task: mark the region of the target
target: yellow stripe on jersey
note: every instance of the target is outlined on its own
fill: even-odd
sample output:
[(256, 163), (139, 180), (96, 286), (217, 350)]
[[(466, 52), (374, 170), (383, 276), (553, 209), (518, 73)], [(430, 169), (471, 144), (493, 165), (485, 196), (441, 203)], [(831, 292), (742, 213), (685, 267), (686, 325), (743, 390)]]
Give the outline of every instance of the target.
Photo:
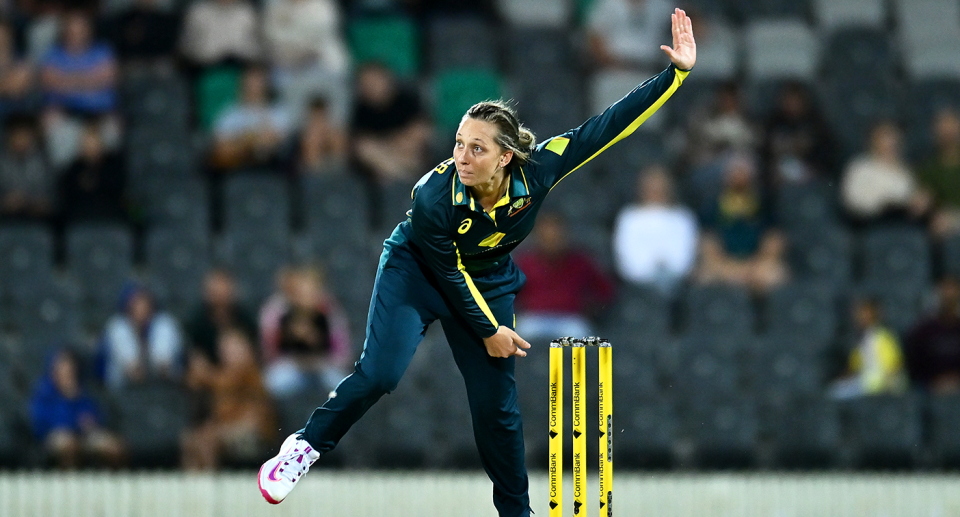
[(499, 328), (498, 322), (473, 281), (472, 278), (466, 270), (462, 262), (458, 247), (454, 244), (457, 256), (458, 268), (464, 277), (467, 286), (475, 301), (482, 311), (487, 317), (495, 328)]
[(622, 140), (633, 133), (669, 99), (678, 88), (689, 73), (690, 72), (676, 69), (673, 82), (660, 98), (648, 108), (636, 119), (611, 141), (595, 153), (559, 179), (550, 190), (551, 190), (564, 179), (613, 145)]

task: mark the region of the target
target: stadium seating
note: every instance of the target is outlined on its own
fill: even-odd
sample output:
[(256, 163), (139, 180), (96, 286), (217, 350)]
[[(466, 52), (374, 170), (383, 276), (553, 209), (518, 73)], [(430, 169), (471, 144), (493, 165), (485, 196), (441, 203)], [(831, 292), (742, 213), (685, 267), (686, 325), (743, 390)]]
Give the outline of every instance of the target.
[(954, 469), (960, 467), (960, 433), (956, 433), (960, 425), (960, 397), (946, 395), (948, 396), (935, 396), (930, 399), (929, 406), (929, 435), (935, 463), (939, 466)]
[(429, 44), (429, 69), (436, 73), (444, 70), (469, 68), (498, 69), (498, 40), (493, 29), (483, 20), (471, 18), (441, 17), (431, 21), (427, 28)]
[(239, 173), (233, 175), (224, 182), (222, 196), (224, 219), (223, 223), (224, 231), (231, 234), (248, 233), (267, 233), (289, 239), (291, 223), (291, 206), (290, 195), (285, 178), (271, 171)]
[(909, 227), (879, 227), (868, 230), (863, 239), (861, 249), (864, 267), (864, 277), (867, 281), (903, 283), (918, 285), (926, 285), (931, 279), (931, 256), (929, 243), (925, 234), (921, 229)]
[(755, 79), (784, 78), (814, 79), (818, 65), (819, 43), (811, 29), (801, 20), (776, 19), (753, 21), (745, 28), (746, 70)]
[(456, 128), (467, 109), (480, 100), (500, 98), (502, 92), (501, 77), (494, 71), (470, 68), (466, 69), (447, 70), (438, 74), (434, 80), (434, 118), (441, 131), (451, 131)]
[(755, 407), (749, 400), (718, 400), (707, 404), (697, 405), (691, 408), (686, 418), (689, 433), (693, 440), (694, 446), (693, 460), (695, 465), (702, 468), (723, 469), (740, 469), (752, 467), (757, 461), (756, 450), (759, 434), (757, 415)]
[(801, 399), (780, 407), (780, 409), (768, 415), (775, 426), (773, 442), (775, 464), (782, 468), (801, 469), (821, 469), (836, 466), (843, 445), (839, 409), (835, 402), (818, 399)]
[(0, 282), (8, 292), (30, 287), (36, 278), (46, 278), (53, 269), (54, 249), (54, 241), (53, 236), (49, 229), (41, 225), (35, 224), (12, 224), (0, 226)]
[(90, 329), (100, 329), (117, 306), (119, 294), (124, 283), (132, 279), (133, 265), (133, 237), (127, 228), (121, 225), (88, 223), (75, 225), (66, 230), (66, 261), (68, 270), (72, 277), (80, 285), (80, 304), (83, 324)]
[(412, 77), (419, 69), (419, 37), (417, 27), (407, 18), (396, 16), (384, 16), (358, 19), (349, 23), (347, 29), (349, 43), (355, 62), (359, 64), (374, 61), (384, 64), (400, 77)]
[(111, 394), (110, 401), (116, 414), (117, 426), (121, 437), (125, 440), (130, 461), (137, 465), (156, 467), (173, 467), (179, 463), (180, 438), (182, 432), (188, 429), (191, 404), (187, 394), (178, 387), (162, 384), (149, 384), (145, 385), (128, 387)]
[(246, 231), (224, 234), (216, 247), (215, 256), (234, 273), (237, 279), (241, 298), (250, 305), (257, 306), (273, 291), (276, 273), (284, 266), (288, 264), (291, 255), (289, 239), (284, 235), (262, 232), (251, 233)]
[(885, 0), (813, 0), (812, 4), (814, 16), (820, 28), (830, 30), (855, 26), (879, 29), (883, 28), (887, 20), (887, 6)]
[(169, 310), (182, 318), (200, 299), (203, 278), (210, 266), (209, 253), (209, 243), (205, 238), (173, 229), (158, 228), (147, 235), (145, 246), (147, 260), (148, 276), (152, 289)]
[(876, 396), (862, 398), (844, 403), (842, 410), (845, 437), (852, 452), (852, 464), (857, 467), (875, 469), (900, 469), (913, 467), (917, 462), (923, 443), (921, 432), (920, 404), (913, 396)]
[(628, 393), (621, 396), (618, 391), (618, 396), (614, 398), (614, 413), (617, 419), (617, 427), (623, 429), (614, 437), (617, 468), (638, 469), (666, 469), (673, 465), (674, 447), (679, 435), (679, 426), (674, 408), (669, 401), (662, 399), (638, 401)]
[(809, 227), (791, 234), (790, 260), (793, 270), (798, 277), (810, 281), (832, 285), (837, 289), (843, 289), (851, 284), (853, 263), (853, 244), (849, 231), (840, 226), (828, 226), (813, 228)]
[(688, 331), (700, 335), (714, 335), (739, 336), (752, 334), (755, 328), (755, 321), (752, 303), (746, 289), (731, 286), (718, 284), (703, 286), (692, 286), (685, 295), (685, 305), (686, 327)]
[(769, 334), (781, 336), (802, 336), (816, 342), (827, 341), (834, 336), (838, 327), (838, 308), (835, 290), (824, 284), (796, 282), (780, 287), (770, 293), (766, 301), (765, 328)]
[(180, 181), (173, 178), (154, 178), (149, 184), (149, 196), (145, 203), (146, 222), (152, 228), (163, 228), (207, 240), (211, 227), (210, 214), (210, 196), (206, 184), (197, 178), (191, 178)]
[(573, 16), (572, 2), (561, 0), (496, 0), (498, 9), (513, 25), (521, 27), (555, 27), (559, 28), (567, 26)]

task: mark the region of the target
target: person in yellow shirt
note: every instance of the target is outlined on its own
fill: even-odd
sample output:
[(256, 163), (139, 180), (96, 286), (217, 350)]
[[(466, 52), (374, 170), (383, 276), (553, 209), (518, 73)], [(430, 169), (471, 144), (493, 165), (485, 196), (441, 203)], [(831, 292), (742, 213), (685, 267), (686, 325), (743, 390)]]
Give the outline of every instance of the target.
[(865, 299), (857, 302), (853, 310), (856, 323), (860, 330), (860, 339), (850, 355), (848, 374), (834, 382), (830, 391), (834, 398), (843, 399), (854, 398), (859, 396), (903, 393), (907, 387), (907, 379), (905, 371), (904, 360), (898, 336), (883, 324), (879, 303), (872, 299)]

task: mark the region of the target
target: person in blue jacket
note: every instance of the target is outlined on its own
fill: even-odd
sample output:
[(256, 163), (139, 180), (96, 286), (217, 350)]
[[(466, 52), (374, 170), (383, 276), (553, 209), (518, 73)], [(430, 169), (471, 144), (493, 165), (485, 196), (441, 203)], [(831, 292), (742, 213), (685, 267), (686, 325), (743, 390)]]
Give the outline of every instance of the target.
[(43, 445), (48, 458), (61, 468), (68, 469), (80, 466), (85, 462), (116, 467), (122, 462), (124, 450), (121, 440), (104, 427), (102, 411), (94, 399), (86, 392), (81, 383), (76, 356), (67, 347), (53, 351), (49, 359), (46, 373), (37, 381), (30, 403), (31, 421), (34, 435)]
[(501, 101), (481, 102), (468, 109), (457, 131), (453, 157), (437, 166), (416, 183), (408, 216), (385, 242), (368, 315), (366, 342), (354, 372), (342, 381), (328, 400), (313, 413), (303, 430), (288, 436), (277, 456), (262, 464), (258, 478), (261, 495), (275, 505), (286, 497), (315, 460), (333, 448), (353, 424), (385, 394), (396, 388), (428, 326), (439, 319), (465, 383), (481, 462), (494, 485), (493, 502), (502, 517), (530, 516), (527, 475), (524, 463), (524, 446), (514, 373), (515, 356), (524, 357), (530, 345), (514, 331), (514, 299), (526, 279), (510, 258), (510, 252), (530, 233), (543, 200), (557, 184), (611, 146), (630, 135), (676, 91), (696, 62), (696, 50), (690, 19), (678, 8), (672, 16), (673, 47), (661, 46), (673, 64), (582, 125), (535, 146), (533, 134), (520, 124), (513, 110)]

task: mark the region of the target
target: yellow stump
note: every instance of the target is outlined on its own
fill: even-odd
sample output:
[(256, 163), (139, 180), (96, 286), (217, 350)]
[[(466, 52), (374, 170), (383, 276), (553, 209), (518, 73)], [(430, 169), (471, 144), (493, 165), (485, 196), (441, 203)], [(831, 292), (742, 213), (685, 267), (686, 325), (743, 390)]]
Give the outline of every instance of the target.
[(562, 478), (563, 464), (562, 460), (563, 448), (563, 372), (564, 358), (562, 344), (552, 341), (549, 354), (550, 363), (549, 384), (549, 495), (550, 517), (562, 517), (563, 505), (563, 487)]
[(612, 349), (609, 342), (601, 342), (598, 351), (599, 375), (598, 397), (599, 413), (599, 464), (598, 471), (599, 475), (600, 517), (612, 517), (613, 445), (612, 368)]
[(587, 516), (585, 495), (586, 483), (586, 423), (584, 418), (586, 369), (585, 360), (585, 349), (583, 343), (578, 341), (573, 344), (572, 351), (573, 414), (573, 489), (574, 493), (573, 510), (573, 516)]

